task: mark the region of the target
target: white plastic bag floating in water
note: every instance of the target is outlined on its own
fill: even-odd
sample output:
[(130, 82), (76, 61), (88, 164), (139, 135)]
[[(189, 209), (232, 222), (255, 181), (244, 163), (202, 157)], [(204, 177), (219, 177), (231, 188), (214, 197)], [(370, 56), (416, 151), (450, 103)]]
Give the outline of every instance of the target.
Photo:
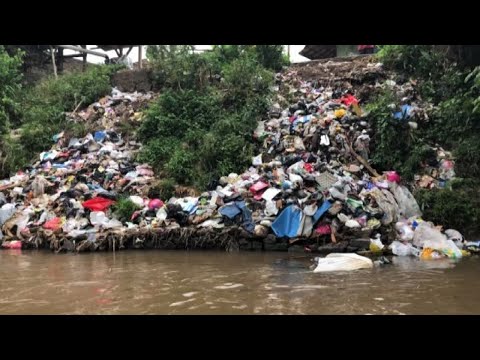
[(373, 268), (373, 263), (371, 259), (355, 254), (337, 253), (333, 253), (328, 255), (324, 258), (320, 258), (316, 267), (313, 272), (316, 273), (338, 271), (350, 271), (354, 270), (363, 269)]
[(394, 255), (401, 256), (419, 256), (420, 252), (417, 248), (413, 247), (410, 243), (406, 244), (403, 243), (398, 241), (394, 241), (391, 245), (392, 252)]

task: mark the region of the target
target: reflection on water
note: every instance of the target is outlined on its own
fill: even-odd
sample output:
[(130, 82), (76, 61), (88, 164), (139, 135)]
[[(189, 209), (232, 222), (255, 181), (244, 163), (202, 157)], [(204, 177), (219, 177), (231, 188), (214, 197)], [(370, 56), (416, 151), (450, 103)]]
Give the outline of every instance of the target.
[(109, 253), (55, 255), (47, 252), (29, 252), (18, 250), (0, 251), (2, 278), (0, 285), (0, 314), (476, 314), (480, 313), (480, 280), (478, 274), (480, 263), (478, 258), (467, 258), (457, 262), (449, 260), (424, 261), (407, 257), (395, 257), (392, 264), (349, 273), (313, 274), (310, 269), (311, 258), (280, 253), (247, 253), (201, 252), (133, 251)]

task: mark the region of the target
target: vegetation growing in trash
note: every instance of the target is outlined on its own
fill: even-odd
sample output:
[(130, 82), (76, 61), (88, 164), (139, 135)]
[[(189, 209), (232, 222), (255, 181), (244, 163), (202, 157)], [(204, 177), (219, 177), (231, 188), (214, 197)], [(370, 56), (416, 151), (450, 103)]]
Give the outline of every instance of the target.
[(424, 218), (435, 223), (443, 225), (444, 229), (452, 228), (455, 229), (461, 229), (463, 234), (468, 238), (480, 235), (480, 184), (478, 180), (466, 179), (459, 179), (451, 183), (451, 187), (444, 189), (422, 189), (416, 192), (415, 196), (423, 211)]
[(448, 57), (432, 45), (390, 45), (382, 47), (379, 54), (380, 60), (388, 67), (397, 71), (400, 82), (412, 76), (417, 82), (418, 97), (431, 103), (435, 106), (429, 114), (429, 120), (418, 124), (418, 130), (411, 131), (397, 122), (390, 121), (391, 114), (386, 107), (390, 101), (398, 104), (401, 99), (393, 99), (386, 94), (379, 97), (371, 106), (371, 116), (377, 130), (374, 147), (374, 161), (380, 170), (389, 170), (393, 168), (401, 172), (404, 177), (410, 180), (413, 174), (429, 156), (428, 145), (439, 145), (452, 152), (456, 160), (455, 167), (456, 175), (465, 179), (448, 189), (437, 189), (433, 191), (420, 190), (415, 195), (425, 209), (425, 217), (449, 227), (465, 229), (465, 234), (476, 235), (480, 234), (478, 223), (480, 211), (480, 202), (476, 201), (480, 184), (476, 180), (480, 175), (480, 146), (478, 139), (480, 132), (480, 68), (472, 69), (460, 66), (454, 59)]
[[(85, 107), (111, 92), (111, 75), (120, 68), (116, 66), (96, 66), (83, 73), (72, 73), (61, 76), (57, 79), (51, 78), (46, 79), (32, 87), (22, 88), (20, 82), (21, 78), (18, 74), (9, 78), (12, 83), (8, 88), (13, 88), (17, 103), (9, 102), (9, 118), (2, 139), (2, 167), (0, 171), (2, 176), (7, 176), (32, 162), (32, 154), (45, 150), (45, 144), (50, 144), (53, 135), (62, 131), (78, 136), (86, 135), (84, 126), (67, 120), (64, 112), (70, 112), (78, 108)], [(13, 58), (0, 52), (2, 59), (8, 59), (12, 74), (16, 74), (21, 63), (18, 55)], [(11, 128), (16, 128), (15, 132), (9, 132)], [(0, 60), (4, 64), (7, 60)]]
[(134, 212), (140, 209), (134, 202), (127, 197), (128, 198), (120, 198), (112, 207), (113, 212), (119, 221), (126, 222), (130, 221), (132, 216)]
[(193, 53), (189, 47), (183, 46), (170, 47), (160, 46), (149, 47), (148, 54), (154, 65), (154, 74), (165, 89), (156, 103), (151, 106), (139, 131), (139, 138), (146, 144), (138, 159), (152, 164), (161, 175), (182, 185), (192, 185), (200, 189), (226, 174), (243, 170), (251, 161), (254, 151), (252, 134), (260, 117), (266, 113), (273, 77), (273, 73), (267, 67), (277, 69), (284, 64), (281, 46), (230, 46), (216, 46), (212, 52), (201, 54)]

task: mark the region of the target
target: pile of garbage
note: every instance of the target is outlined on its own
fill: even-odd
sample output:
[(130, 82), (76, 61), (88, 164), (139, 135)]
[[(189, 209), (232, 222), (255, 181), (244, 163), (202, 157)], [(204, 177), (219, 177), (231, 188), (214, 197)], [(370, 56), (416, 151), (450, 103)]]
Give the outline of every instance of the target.
[(414, 185), (419, 188), (431, 189), (436, 188), (445, 188), (449, 182), (455, 178), (455, 169), (454, 171), (455, 162), (451, 152), (445, 151), (442, 147), (432, 148), (435, 155), (430, 158), (424, 163), (423, 174), (415, 175), (415, 181)]
[[(108, 130), (95, 131), (82, 138), (69, 137), (63, 132), (54, 136), (52, 140), (54, 144), (51, 149), (40, 154), (38, 160), (28, 169), (0, 182), (0, 219), (2, 247), (13, 248), (34, 246), (38, 247), (46, 243), (54, 248), (60, 247), (58, 239), (60, 234), (73, 240), (88, 238), (90, 242), (94, 242), (99, 229), (119, 229), (126, 225), (106, 213), (119, 197), (125, 194), (142, 208), (146, 192), (155, 179), (151, 167), (145, 164), (136, 164), (133, 159), (142, 146), (138, 142), (124, 140), (121, 135), (112, 129), (127, 121), (139, 121), (142, 115), (139, 111), (154, 96), (150, 94), (125, 94), (114, 89), (111, 96), (107, 96), (79, 113), (68, 114), (72, 121), (83, 121), (92, 127), (97, 126)], [(159, 202), (152, 202), (151, 206), (160, 206)], [(68, 249), (74, 249), (72, 243)]]
[[(160, 199), (151, 195), (151, 189), (156, 179), (149, 165), (136, 163), (133, 158), (142, 145), (134, 141), (124, 140), (117, 129), (124, 121), (141, 121), (140, 108), (153, 98), (152, 94), (122, 93), (115, 89), (112, 94), (79, 113), (69, 114), (74, 121), (85, 121), (101, 130), (94, 131), (82, 139), (68, 138), (64, 133), (55, 135), (53, 148), (40, 154), (39, 160), (28, 169), (0, 182), (0, 224), (2, 228), (3, 247), (49, 247), (57, 251), (64, 250), (86, 251), (128, 247), (165, 247), (167, 242), (175, 243), (174, 248), (210, 247), (237, 248), (257, 242), (262, 249), (285, 250), (294, 243), (301, 244), (307, 252), (328, 252), (385, 251), (388, 243), (394, 254), (434, 258), (440, 256), (461, 257), (465, 241), (456, 230), (441, 231), (421, 219), (422, 213), (412, 194), (395, 171), (379, 174), (369, 163), (372, 128), (353, 87), (343, 90), (321, 85), (317, 82), (298, 79), (294, 71), (278, 75), (278, 81), (291, 86), (290, 95), (298, 100), (282, 109), (285, 97), (279, 94), (279, 103), (273, 105), (267, 119), (260, 121), (253, 135), (259, 144), (259, 153), (252, 160), (251, 167), (242, 174), (231, 173), (218, 180), (218, 186), (197, 196), (189, 196)], [(440, 149), (436, 175), (430, 175), (438, 182), (454, 176), (453, 163), (445, 152)], [(138, 208), (130, 219), (120, 219), (112, 209), (121, 198), (129, 198)], [(412, 107), (403, 107), (401, 119), (412, 116)], [(380, 72), (381, 66), (371, 65), (371, 69)]]

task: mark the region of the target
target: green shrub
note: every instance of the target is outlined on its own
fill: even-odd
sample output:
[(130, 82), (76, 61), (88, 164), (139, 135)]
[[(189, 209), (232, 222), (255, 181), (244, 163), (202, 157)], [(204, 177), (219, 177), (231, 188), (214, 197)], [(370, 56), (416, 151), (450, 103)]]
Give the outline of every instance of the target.
[(135, 211), (139, 210), (140, 208), (132, 201), (128, 198), (121, 198), (112, 206), (113, 213), (117, 218), (119, 220), (123, 222), (127, 222), (130, 221), (131, 217)]
[[(111, 92), (111, 76), (120, 68), (116, 66), (96, 66), (83, 73), (72, 73), (61, 76), (57, 79), (51, 78), (46, 79), (36, 85), (17, 94), (18, 104), (18, 115), (14, 125), (19, 127), (18, 132), (21, 136), (17, 138), (4, 138), (4, 147), (3, 156), (10, 155), (3, 158), (3, 171), (1, 175), (5, 176), (28, 164), (32, 153), (37, 153), (46, 150), (52, 142), (52, 136), (57, 133), (65, 131), (77, 136), (85, 136), (85, 126), (68, 121), (65, 116), (65, 112), (73, 111), (78, 105), (85, 107)], [(21, 154), (9, 154), (12, 149), (20, 150)]]
[[(151, 105), (138, 132), (139, 138), (145, 145), (138, 159), (153, 165), (157, 173), (182, 185), (191, 185), (203, 190), (207, 184), (231, 172), (241, 172), (249, 164), (254, 153), (254, 147), (252, 135), (258, 121), (268, 108), (270, 92), (270, 88), (273, 82), (273, 74), (258, 62), (255, 47), (226, 45), (217, 47), (211, 52), (200, 54), (193, 54), (189, 48), (182, 47), (156, 46), (150, 49), (150, 57), (154, 63), (154, 72), (163, 79), (164, 90), (155, 103)], [(265, 49), (265, 59), (273, 61), (268, 53)]]
[(423, 211), (423, 218), (441, 225), (446, 229), (451, 228), (456, 229), (463, 233), (467, 238), (471, 238), (480, 236), (480, 183), (476, 180), (463, 180), (459, 179), (452, 183), (450, 188), (442, 189), (430, 189), (432, 190), (421, 189), (414, 194)]
[(159, 198), (165, 201), (166, 201), (175, 195), (175, 189), (176, 181), (173, 179), (169, 178), (165, 178), (160, 181), (157, 187), (154, 188), (152, 192), (149, 196), (151, 198)]
[(22, 53), (18, 52), (15, 55), (11, 56), (7, 53), (2, 45), (0, 45), (0, 135), (1, 135), (8, 131), (10, 124), (16, 122), (18, 115), (20, 105), (18, 101), (18, 97), (22, 88), (21, 84), (22, 76), (21, 72), (22, 60)]

